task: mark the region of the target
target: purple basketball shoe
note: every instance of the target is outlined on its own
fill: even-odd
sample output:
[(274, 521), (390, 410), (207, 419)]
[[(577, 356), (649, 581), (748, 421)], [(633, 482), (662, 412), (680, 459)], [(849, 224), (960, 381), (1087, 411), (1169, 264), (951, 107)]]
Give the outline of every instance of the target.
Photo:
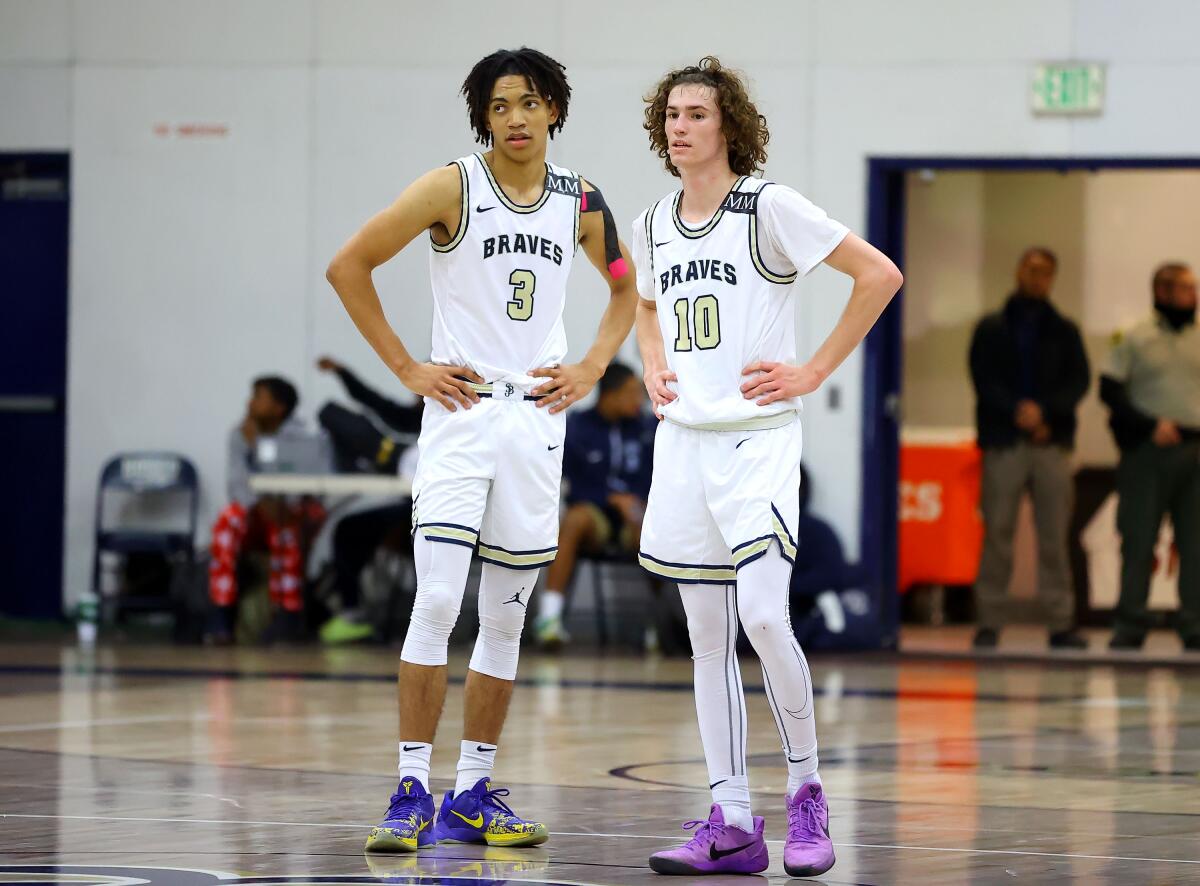
[(784, 854), (784, 867), (787, 874), (793, 877), (813, 877), (828, 871), (835, 864), (835, 854), (828, 827), (828, 808), (821, 784), (817, 782), (806, 782), (786, 804), (789, 824)]
[(726, 824), (720, 807), (713, 803), (708, 819), (689, 821), (682, 826), (686, 829), (698, 828), (687, 843), (680, 847), (656, 853), (649, 858), (649, 865), (656, 873), (683, 875), (733, 873), (747, 874), (760, 873), (768, 867), (769, 859), (763, 833), (764, 825), (762, 817), (754, 817), (754, 832), (750, 833)]

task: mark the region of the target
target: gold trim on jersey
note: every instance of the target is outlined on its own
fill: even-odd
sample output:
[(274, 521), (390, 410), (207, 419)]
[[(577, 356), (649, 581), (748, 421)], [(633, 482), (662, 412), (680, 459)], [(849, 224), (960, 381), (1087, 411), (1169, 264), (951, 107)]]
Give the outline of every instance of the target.
[(714, 566), (670, 563), (656, 559), (647, 554), (639, 552), (639, 564), (651, 573), (683, 583), (730, 584), (736, 582), (737, 576), (736, 570), (731, 566)]
[(746, 431), (769, 430), (785, 427), (796, 420), (796, 410), (787, 410), (782, 412), (770, 415), (739, 420), (711, 422), (696, 424), (685, 424), (674, 420), (668, 415), (666, 419), (677, 425), (693, 430), (716, 431)]
[(773, 509), (772, 516), (772, 526), (781, 548), (782, 555), (790, 562), (794, 563), (796, 558), (797, 550), (796, 545), (786, 527)]
[(478, 532), (467, 527), (455, 524), (425, 523), (416, 525), (416, 531), (420, 532), (427, 540), (460, 543), (474, 548), (478, 537)]
[(456, 159), (453, 164), (458, 167), (461, 183), (460, 217), (456, 232), (448, 244), (438, 244), (432, 237), (432, 231), (430, 235), (430, 240), (433, 250), (440, 253), (446, 253), (451, 251), (460, 244), (469, 226), (470, 214), (469, 179), (464, 163)]
[(575, 206), (574, 221), (574, 246), (576, 250), (580, 244), (581, 236), (581, 221), (583, 198), (585, 192), (583, 178), (577, 174), (575, 177), (579, 185), (580, 197), (576, 202)]
[(671, 210), (672, 218), (677, 229), (682, 235), (690, 239), (698, 239), (710, 233), (717, 225), (725, 213), (724, 206), (730, 195), (737, 191), (742, 182), (746, 180), (747, 176), (740, 176), (734, 183), (722, 201), (718, 209), (710, 220), (701, 228), (697, 229), (689, 228), (678, 213), (682, 201), (683, 191), (677, 192), (673, 201)]
[(732, 552), (735, 571), (750, 559), (754, 559), (763, 554), (776, 539), (775, 535), (770, 535), (755, 540), (740, 547)]
[[(504, 206), (514, 212), (525, 214), (535, 212), (545, 204), (551, 194), (551, 190), (544, 182), (542, 195), (535, 203), (528, 205), (518, 204), (506, 195), (494, 176), (491, 169), (482, 153), (474, 154), (478, 159), (488, 181), (496, 195)], [(552, 172), (549, 164), (545, 164), (547, 176)]]
[(653, 220), (658, 208), (662, 201), (660, 199), (652, 206), (646, 214), (644, 223), (646, 240), (650, 269), (650, 278), (657, 294), (658, 284), (653, 282), (655, 278), (654, 264), (654, 254), (655, 246), (653, 238)]
[(770, 270), (763, 260), (759, 248), (757, 228), (757, 215), (752, 213), (749, 217), (749, 248), (753, 263), (758, 273), (769, 282), (784, 285), (793, 283), (798, 277), (798, 273), (794, 271), (790, 274), (779, 274)]
[(477, 553), (480, 559), (497, 565), (518, 569), (529, 569), (548, 564), (555, 559), (557, 552), (557, 546), (548, 549), (525, 552), (514, 552), (479, 542)]

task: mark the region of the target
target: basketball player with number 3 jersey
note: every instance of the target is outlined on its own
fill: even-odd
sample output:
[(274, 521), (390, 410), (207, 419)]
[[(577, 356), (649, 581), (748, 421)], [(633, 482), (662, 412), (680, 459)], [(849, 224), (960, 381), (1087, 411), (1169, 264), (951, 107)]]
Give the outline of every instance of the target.
[[(695, 832), (685, 845), (652, 855), (649, 866), (663, 874), (758, 873), (769, 865), (762, 818), (752, 816), (746, 770), (746, 711), (736, 652), (739, 620), (761, 661), (767, 694), (788, 762), (786, 870), (790, 876), (819, 876), (835, 863), (826, 802), (819, 774), (811, 676), (788, 619), (788, 592), (796, 548), (801, 447), (800, 396), (813, 392), (862, 340), (900, 286), (902, 276), (890, 260), (791, 188), (752, 177), (765, 163), (768, 131), (738, 74), (708, 56), (700, 64), (669, 72), (646, 99), (645, 124), (654, 150), (683, 185), (640, 215), (634, 225), (633, 253), (640, 296), (636, 322), (648, 392), (661, 422), (656, 439), (652, 484), (642, 535), (640, 561), (648, 571), (679, 583), (693, 651), (696, 706), (713, 801), (708, 817), (686, 823)], [(823, 262), (854, 279), (849, 303), (834, 330), (807, 363), (796, 362), (794, 282)]]
[[(408, 852), (443, 841), (506, 846), (535, 846), (549, 837), (545, 824), (518, 817), (490, 778), (513, 687), (525, 612), (539, 569), (556, 556), (565, 409), (589, 393), (632, 328), (637, 292), (612, 217), (600, 192), (572, 171), (546, 162), (547, 142), (564, 124), (571, 92), (562, 65), (534, 49), (496, 52), (476, 64), (462, 87), (477, 140), (491, 149), (464, 157), (422, 176), (348, 241), (331, 263), (327, 275), (361, 333), (405, 386), (425, 399), (413, 504), (417, 593), (399, 667), (399, 785), (382, 822), (366, 839), (368, 852)], [(446, 693), (447, 643), (460, 609), (473, 552), (483, 561), (479, 593), (479, 630), (465, 685), (465, 715), (455, 789), (446, 793), (437, 814), (429, 786), (431, 749)], [(428, 231), (434, 309), (431, 362), (415, 361), (388, 324), (371, 272)], [(567, 347), (562, 316), (568, 276), (579, 245), (609, 284), (611, 297), (594, 343), (579, 363), (563, 364)]]

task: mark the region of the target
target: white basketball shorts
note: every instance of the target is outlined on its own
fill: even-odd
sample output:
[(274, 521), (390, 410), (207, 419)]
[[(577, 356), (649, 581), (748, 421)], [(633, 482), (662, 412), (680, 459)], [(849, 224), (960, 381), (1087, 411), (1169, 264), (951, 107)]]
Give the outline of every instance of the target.
[(641, 539), (640, 564), (650, 572), (678, 583), (734, 584), (738, 568), (764, 555), (771, 544), (777, 544), (784, 558), (794, 563), (796, 552), (795, 530), (798, 520), (802, 431), (798, 414), (794, 421), (782, 427), (764, 430), (699, 430), (664, 421), (659, 426), (655, 442), (652, 484)]
[[(419, 443), (419, 458), (413, 482), (413, 529), (429, 540), (477, 548), (480, 560), (513, 569), (534, 569), (553, 561), (557, 550), (565, 413), (553, 415), (525, 397), (519, 388), (513, 398), (505, 399), (500, 389), (513, 386), (497, 383), (497, 396), (484, 398), (467, 410), (459, 408), (452, 412), (426, 397)], [(491, 385), (476, 387), (481, 392), (490, 391)]]

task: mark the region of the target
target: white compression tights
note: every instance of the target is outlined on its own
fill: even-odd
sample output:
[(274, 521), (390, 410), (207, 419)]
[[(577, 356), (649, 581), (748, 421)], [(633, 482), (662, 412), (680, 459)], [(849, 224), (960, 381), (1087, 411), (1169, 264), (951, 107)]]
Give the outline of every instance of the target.
[(715, 802), (725, 805), (730, 799), (727, 784), (740, 793), (746, 774), (746, 720), (744, 694), (736, 656), (737, 625), (739, 618), (761, 662), (767, 695), (788, 760), (789, 782), (817, 771), (817, 749), (811, 680), (807, 662), (792, 633), (788, 611), (791, 566), (773, 545), (764, 556), (740, 568), (736, 586), (680, 585), (693, 650), (696, 703), (700, 731)]

